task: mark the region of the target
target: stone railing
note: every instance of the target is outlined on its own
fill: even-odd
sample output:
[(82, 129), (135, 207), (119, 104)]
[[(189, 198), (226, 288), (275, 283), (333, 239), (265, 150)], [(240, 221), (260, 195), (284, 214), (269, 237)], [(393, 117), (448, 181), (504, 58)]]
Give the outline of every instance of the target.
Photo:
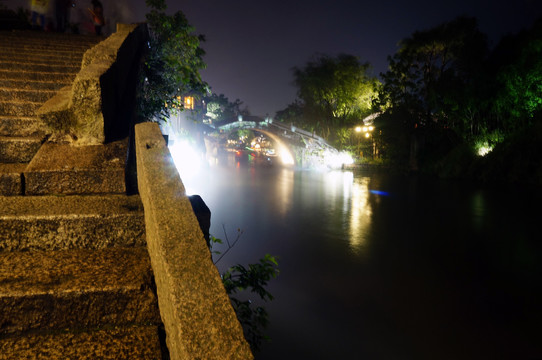
[(128, 136), (131, 118), (131, 112), (126, 110), (136, 108), (134, 103), (139, 63), (146, 40), (147, 33), (145, 24), (135, 25), (117, 24), (117, 32), (87, 51), (84, 56), (81, 68), (72, 85), (61, 89), (54, 97), (49, 100), (39, 109), (38, 114), (43, 121), (47, 124), (52, 134), (51, 140), (59, 139), (73, 141), (78, 145), (99, 144), (119, 139)]
[(135, 135), (138, 187), (144, 207), (147, 244), (156, 283), (160, 313), (166, 332), (166, 342), (172, 359), (253, 359), (251, 351), (223, 286), (218, 272), (211, 259), (209, 250), (180, 178), (157, 123), (142, 123), (135, 126)]

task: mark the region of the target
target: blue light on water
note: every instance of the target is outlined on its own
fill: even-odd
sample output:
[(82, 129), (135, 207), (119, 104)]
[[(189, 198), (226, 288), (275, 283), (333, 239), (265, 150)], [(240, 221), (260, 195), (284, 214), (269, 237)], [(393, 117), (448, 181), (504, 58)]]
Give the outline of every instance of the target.
[(385, 191), (375, 190), (369, 190), (370, 193), (383, 196), (389, 196), (389, 193)]

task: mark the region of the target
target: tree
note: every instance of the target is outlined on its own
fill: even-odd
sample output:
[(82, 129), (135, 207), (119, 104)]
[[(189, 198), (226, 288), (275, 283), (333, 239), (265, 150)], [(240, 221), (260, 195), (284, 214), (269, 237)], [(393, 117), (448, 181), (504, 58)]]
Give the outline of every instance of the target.
[(146, 16), (150, 34), (149, 48), (142, 69), (142, 77), (139, 94), (139, 114), (145, 119), (167, 119), (171, 111), (175, 109), (183, 109), (183, 104), (179, 99), (186, 94), (204, 94), (208, 85), (200, 77), (199, 70), (206, 68), (203, 59), (204, 52), (200, 47), (200, 41), (204, 41), (204, 36), (193, 34), (194, 28), (190, 26), (184, 14), (180, 11), (170, 16), (165, 14), (166, 7), (165, 0), (146, 0), (146, 4), (151, 10)]
[(223, 94), (218, 95), (214, 93), (210, 95), (203, 98), (207, 105), (207, 115), (213, 119), (213, 121), (218, 122), (233, 118), (239, 115), (243, 115), (248, 116), (250, 114), (247, 108), (241, 108), (243, 102), (238, 99), (232, 102)]
[(389, 70), (382, 75), (383, 82), (378, 91), (379, 95), (374, 105), (387, 114), (387, 124), (397, 130), (404, 131), (403, 137), (411, 137), (409, 149), (404, 150), (410, 153), (411, 166), (417, 167), (418, 150), (424, 146), (442, 147), (443, 139), (454, 137), (449, 128), (462, 135), (466, 134), (466, 129), (473, 129), (472, 123), (481, 120), (477, 101), (473, 101), (476, 87), (475, 83), (488, 52), (486, 36), (479, 31), (475, 18), (460, 17), (454, 20), (425, 31), (416, 32), (410, 37), (403, 40), (398, 51), (393, 57), (389, 57)]
[[(366, 63), (361, 63), (356, 56), (342, 54), (336, 57), (332, 57), (325, 55), (319, 55), (314, 60), (310, 61), (302, 68), (293, 68), (294, 82), (298, 89), (297, 95), (302, 102), (304, 117), (311, 126), (310, 130), (316, 130), (326, 137), (330, 137), (332, 130), (336, 130), (342, 127), (351, 127), (362, 118), (370, 113), (373, 97), (375, 96), (374, 87), (377, 82), (376, 78), (369, 74), (370, 65)], [(295, 102), (293, 106), (299, 107)], [(292, 106), (291, 110), (295, 110)]]
[(542, 19), (535, 23), (532, 28), (517, 35), (504, 38), (495, 51), (503, 57), (500, 59), (501, 65), (496, 76), (496, 84), (497, 92), (493, 110), (499, 115), (504, 133), (510, 133), (531, 125), (537, 114), (542, 111)]

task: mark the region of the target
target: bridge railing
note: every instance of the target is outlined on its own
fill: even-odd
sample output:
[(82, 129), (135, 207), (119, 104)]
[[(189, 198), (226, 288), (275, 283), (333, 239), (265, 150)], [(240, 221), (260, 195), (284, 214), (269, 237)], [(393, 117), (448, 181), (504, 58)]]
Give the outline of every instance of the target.
[(218, 271), (212, 262), (209, 250), (198, 222), (158, 125), (154, 123), (143, 123), (135, 126), (135, 141), (137, 164), (137, 175), (139, 192), (144, 206), (147, 245), (156, 283), (160, 313), (166, 332), (166, 340), (171, 359), (254, 359), (223, 285)]

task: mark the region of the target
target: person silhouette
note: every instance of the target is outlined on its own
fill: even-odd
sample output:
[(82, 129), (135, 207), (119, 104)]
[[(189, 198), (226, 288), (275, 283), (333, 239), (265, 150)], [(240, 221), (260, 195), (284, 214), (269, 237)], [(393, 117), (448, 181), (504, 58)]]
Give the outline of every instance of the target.
[[(45, 28), (45, 14), (47, 13), (49, 4), (49, 0), (31, 0), (31, 21), (33, 29), (41, 28), (43, 31)], [(37, 23), (38, 17), (40, 21), (40, 24)]]
[(102, 31), (102, 27), (104, 26), (105, 22), (105, 20), (103, 14), (103, 7), (102, 3), (98, 0), (92, 0), (91, 2), (93, 6), (93, 10), (88, 9), (91, 14), (92, 14), (92, 18), (96, 35), (101, 35)]

